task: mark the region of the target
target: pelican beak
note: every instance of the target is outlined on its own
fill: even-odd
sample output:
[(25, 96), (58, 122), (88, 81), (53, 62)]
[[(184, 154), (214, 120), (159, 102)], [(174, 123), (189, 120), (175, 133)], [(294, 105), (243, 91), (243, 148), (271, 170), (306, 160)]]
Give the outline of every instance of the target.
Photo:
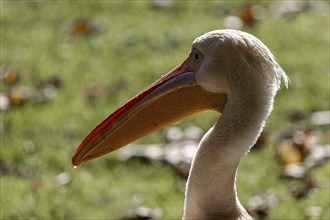
[(194, 72), (190, 69), (189, 57), (184, 62), (152, 84), (110, 115), (93, 130), (83, 141), (77, 149), (72, 159), (72, 165), (77, 166), (83, 162), (91, 159), (96, 158), (116, 150), (152, 132), (171, 124), (196, 114), (204, 111), (215, 110), (221, 113), (227, 101), (226, 94), (216, 94), (206, 91), (196, 82)]

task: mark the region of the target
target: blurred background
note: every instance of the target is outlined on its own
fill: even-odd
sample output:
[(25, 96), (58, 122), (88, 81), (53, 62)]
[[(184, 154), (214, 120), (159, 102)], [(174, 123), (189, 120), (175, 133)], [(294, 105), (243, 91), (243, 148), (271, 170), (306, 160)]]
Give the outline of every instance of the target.
[(269, 47), (291, 80), (288, 90), (283, 87), (277, 95), (273, 112), (269, 118), (265, 129), (254, 148), (240, 163), (237, 180), (239, 198), (248, 211), (257, 219), (329, 219), (329, 178), (330, 174), (329, 151), (329, 1), (177, 1), (52, 1), (32, 0), (28, 1), (1, 1), (1, 18), (0, 103), (1, 119), (0, 123), (1, 145), (0, 160), (1, 182), (1, 196), (0, 219), (180, 219), (183, 212), (184, 188), (192, 156), (201, 137), (220, 115), (213, 113), (206, 113), (153, 133), (122, 150), (86, 163), (73, 170), (70, 158), (79, 144), (97, 124), (131, 97), (177, 65), (188, 55), (193, 39), (210, 30), (226, 28), (240, 29), (256, 36)]

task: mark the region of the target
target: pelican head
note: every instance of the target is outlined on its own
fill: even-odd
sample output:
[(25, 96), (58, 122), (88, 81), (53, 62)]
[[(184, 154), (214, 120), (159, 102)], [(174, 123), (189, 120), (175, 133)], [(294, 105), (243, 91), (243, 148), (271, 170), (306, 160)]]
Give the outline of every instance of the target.
[[(98, 157), (111, 152), (154, 131), (183, 119), (204, 111), (214, 110), (222, 113), (233, 86), (239, 90), (241, 85), (252, 81), (264, 84), (274, 93), (279, 86), (281, 77), (288, 85), (288, 78), (266, 46), (254, 36), (247, 33), (235, 30), (216, 30), (207, 33), (195, 39), (188, 57), (178, 66), (134, 97), (104, 120), (89, 134), (77, 149), (72, 159), (72, 164), (76, 166), (87, 160)], [(255, 84), (248, 83), (248, 87)]]

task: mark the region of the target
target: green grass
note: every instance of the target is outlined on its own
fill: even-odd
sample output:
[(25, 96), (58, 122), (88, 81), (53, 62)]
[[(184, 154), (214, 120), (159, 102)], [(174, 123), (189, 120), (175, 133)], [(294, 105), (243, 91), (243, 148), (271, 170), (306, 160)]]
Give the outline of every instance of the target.
[[(142, 205), (161, 208), (165, 219), (179, 219), (182, 215), (184, 193), (177, 187), (181, 184), (166, 164), (153, 166), (137, 162), (124, 163), (116, 159), (116, 153), (87, 163), (73, 171), (71, 164), (71, 156), (80, 142), (97, 123), (139, 91), (174, 67), (188, 55), (191, 43), (196, 37), (210, 30), (222, 28), (222, 16), (215, 15), (213, 1), (180, 1), (172, 8), (164, 10), (151, 9), (149, 1), (10, 1), (1, 1), (1, 63), (21, 73), (20, 85), (35, 91), (35, 82), (53, 74), (58, 74), (63, 84), (55, 99), (45, 105), (34, 105), (29, 103), (2, 113), (1, 119), (6, 129), (1, 133), (1, 154), (0, 159), (18, 168), (22, 166), (31, 170), (33, 178), (11, 175), (1, 175), (1, 219), (35, 218), (40, 219), (112, 219), (121, 217), (126, 210)], [(269, 219), (304, 219), (306, 206), (323, 206), (323, 212), (319, 219), (329, 219), (329, 162), (313, 171), (313, 177), (324, 183), (313, 196), (297, 201), (288, 194), (288, 187), (294, 183), (279, 178), (281, 168), (274, 155), (275, 138), (289, 126), (285, 119), (287, 112), (298, 109), (307, 112), (329, 109), (329, 9), (324, 13), (305, 12), (290, 20), (282, 19), (269, 15), (255, 27), (244, 29), (260, 38), (270, 48), (292, 81), (288, 90), (282, 89), (277, 96), (274, 110), (267, 123), (266, 130), (271, 134), (266, 149), (248, 154), (240, 163), (237, 184), (240, 199), (245, 205), (250, 195), (272, 187), (281, 201), (270, 213)], [(119, 79), (127, 80), (129, 86), (113, 96), (90, 102), (85, 99), (83, 92), (86, 86), (98, 84), (108, 85)], [(101, 22), (105, 29), (102, 33), (89, 37), (72, 37), (67, 32), (68, 22), (81, 17)], [(186, 120), (177, 126), (197, 125), (206, 130), (218, 115), (211, 113)], [(67, 184), (60, 187), (56, 183), (56, 176), (62, 172), (68, 172), (73, 179)], [(142, 139), (139, 143), (156, 143), (163, 140), (159, 131)], [(34, 151), (28, 152), (24, 148), (28, 140), (34, 142)], [(5, 86), (1, 84), (1, 90), (6, 90)]]

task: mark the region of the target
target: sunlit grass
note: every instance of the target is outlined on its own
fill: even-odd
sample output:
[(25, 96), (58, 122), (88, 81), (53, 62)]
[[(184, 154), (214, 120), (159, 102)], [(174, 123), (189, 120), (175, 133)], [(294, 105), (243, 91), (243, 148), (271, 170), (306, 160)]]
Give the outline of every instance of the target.
[[(184, 193), (180, 188), (183, 182), (174, 175), (170, 167), (163, 165), (152, 166), (135, 161), (124, 163), (116, 159), (116, 153), (85, 164), (73, 171), (71, 164), (72, 153), (89, 131), (110, 113), (132, 96), (178, 64), (187, 56), (193, 39), (210, 30), (222, 28), (222, 16), (214, 14), (214, 1), (201, 1), (178, 2), (172, 9), (156, 10), (151, 8), (148, 1), (81, 1), (75, 2), (51, 1), (1, 1), (1, 63), (20, 72), (22, 78), (19, 84), (34, 90), (36, 81), (53, 74), (58, 74), (63, 84), (54, 100), (44, 105), (34, 105), (29, 103), (2, 113), (1, 119), (6, 127), (1, 136), (1, 159), (16, 167), (31, 169), (31, 178), (17, 175), (1, 175), (1, 219), (35, 218), (62, 219), (109, 219), (118, 218), (129, 209), (139, 206), (160, 207), (163, 211), (163, 218), (176, 219), (182, 217)], [(309, 12), (303, 13), (291, 20), (270, 16), (252, 28), (244, 29), (262, 40), (276, 56), (278, 61), (289, 76), (292, 82), (287, 90), (283, 88), (277, 96), (273, 114), (269, 118), (266, 129), (270, 136), (265, 150), (249, 153), (240, 164), (237, 182), (238, 194), (244, 205), (252, 194), (272, 187), (281, 201), (270, 213), (270, 219), (305, 219), (304, 209), (309, 206), (320, 206), (324, 209), (320, 219), (329, 218), (329, 162), (313, 171), (313, 176), (323, 184), (313, 196), (298, 201), (289, 195), (288, 188), (292, 183), (279, 178), (281, 171), (280, 163), (275, 159), (274, 146), (279, 133), (287, 128), (286, 115), (291, 109), (298, 109), (308, 113), (312, 111), (329, 109), (329, 11), (320, 14)], [(91, 102), (84, 97), (85, 86), (96, 84), (109, 85), (117, 79), (127, 80), (128, 87), (119, 91), (116, 95)], [(73, 37), (68, 34), (67, 26), (73, 19), (81, 17), (99, 21), (104, 28), (103, 32), (89, 37)], [(218, 115), (211, 112), (183, 122), (177, 126), (198, 125), (206, 131)], [(56, 181), (58, 173), (68, 172), (72, 179), (68, 184), (59, 186)], [(162, 141), (162, 135), (157, 132), (139, 141), (139, 143), (152, 143)], [(27, 140), (34, 143), (33, 151), (26, 151)]]

